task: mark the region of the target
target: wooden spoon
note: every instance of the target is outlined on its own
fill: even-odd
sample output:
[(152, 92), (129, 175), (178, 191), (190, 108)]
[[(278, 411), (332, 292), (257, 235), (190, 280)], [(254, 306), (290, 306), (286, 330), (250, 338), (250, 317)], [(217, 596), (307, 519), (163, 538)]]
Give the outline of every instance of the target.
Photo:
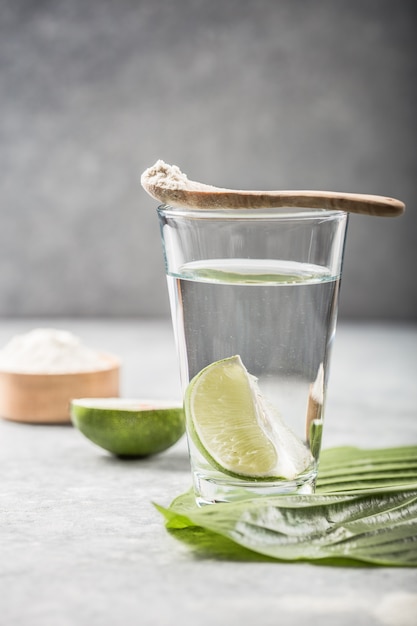
[(148, 194), (163, 204), (193, 209), (264, 209), (280, 207), (336, 210), (373, 216), (394, 217), (403, 214), (405, 210), (404, 203), (393, 198), (375, 195), (322, 191), (303, 190), (295, 191), (273, 191), (235, 190), (220, 188), (189, 180), (176, 165), (171, 166), (159, 160), (150, 168), (144, 171), (141, 177), (141, 184)]

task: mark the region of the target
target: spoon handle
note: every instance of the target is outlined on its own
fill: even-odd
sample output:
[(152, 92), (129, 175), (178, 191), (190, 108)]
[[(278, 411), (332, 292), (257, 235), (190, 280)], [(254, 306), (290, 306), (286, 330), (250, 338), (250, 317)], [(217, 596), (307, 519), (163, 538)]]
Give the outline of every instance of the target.
[(158, 192), (151, 195), (168, 204), (198, 209), (214, 209), (219, 208), (236, 209), (240, 208), (263, 209), (277, 207), (300, 208), (336, 210), (366, 215), (389, 217), (401, 216), (405, 209), (404, 203), (394, 198), (375, 195), (321, 191), (239, 191), (215, 188), (203, 189), (177, 189), (163, 190), (158, 187)]

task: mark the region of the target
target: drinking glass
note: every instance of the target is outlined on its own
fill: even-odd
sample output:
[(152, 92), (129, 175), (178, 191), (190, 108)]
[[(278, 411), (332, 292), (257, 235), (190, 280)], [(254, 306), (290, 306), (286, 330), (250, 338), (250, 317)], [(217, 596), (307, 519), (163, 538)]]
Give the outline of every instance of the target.
[[(348, 214), (341, 211), (288, 208), (258, 209), (192, 209), (163, 205), (158, 208), (172, 318), (185, 402), (187, 437), (196, 500), (200, 504), (231, 501), (258, 496), (314, 492), (316, 482), (325, 409), (331, 350), (335, 333)], [(227, 368), (238, 377), (227, 388)]]

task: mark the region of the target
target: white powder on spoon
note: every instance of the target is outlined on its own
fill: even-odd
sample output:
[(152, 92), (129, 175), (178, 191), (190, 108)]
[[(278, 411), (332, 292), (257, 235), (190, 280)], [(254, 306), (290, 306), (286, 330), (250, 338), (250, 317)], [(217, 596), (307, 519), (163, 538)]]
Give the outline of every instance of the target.
[(79, 338), (67, 331), (48, 328), (37, 328), (25, 334), (14, 336), (0, 352), (0, 370), (23, 373), (47, 373), (51, 374), (90, 371), (106, 368), (108, 364), (100, 354), (84, 345)]
[(182, 172), (178, 166), (166, 164), (163, 160), (158, 160), (153, 166), (149, 168), (142, 174), (141, 181), (144, 186), (149, 185), (173, 190), (180, 189), (187, 189), (189, 182), (187, 175)]

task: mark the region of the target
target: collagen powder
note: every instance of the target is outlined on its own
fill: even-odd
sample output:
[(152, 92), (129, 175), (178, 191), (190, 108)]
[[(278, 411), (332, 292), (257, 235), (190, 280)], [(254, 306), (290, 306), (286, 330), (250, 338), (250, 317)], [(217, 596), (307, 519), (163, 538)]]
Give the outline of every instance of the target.
[(24, 373), (69, 373), (83, 371), (90, 371), (107, 368), (108, 364), (100, 354), (82, 344), (79, 338), (67, 331), (47, 328), (39, 328), (25, 334), (14, 336), (0, 352), (0, 370)]
[(151, 184), (157, 186), (161, 186), (167, 189), (186, 189), (188, 185), (188, 177), (175, 165), (169, 165), (159, 159), (153, 166), (149, 168), (141, 176), (142, 184), (145, 183)]

